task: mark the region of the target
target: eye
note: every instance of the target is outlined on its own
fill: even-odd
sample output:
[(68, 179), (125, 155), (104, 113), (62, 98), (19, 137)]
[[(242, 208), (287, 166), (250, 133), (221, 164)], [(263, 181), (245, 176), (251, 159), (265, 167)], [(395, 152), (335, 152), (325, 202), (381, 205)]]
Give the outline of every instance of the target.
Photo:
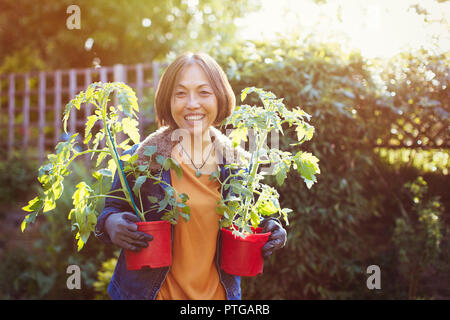
[(200, 92), (202, 95), (207, 95), (212, 94), (208, 91), (204, 91), (204, 90)]
[(180, 97), (180, 96), (184, 96), (185, 94), (185, 92), (181, 91), (177, 91), (175, 94), (175, 96)]

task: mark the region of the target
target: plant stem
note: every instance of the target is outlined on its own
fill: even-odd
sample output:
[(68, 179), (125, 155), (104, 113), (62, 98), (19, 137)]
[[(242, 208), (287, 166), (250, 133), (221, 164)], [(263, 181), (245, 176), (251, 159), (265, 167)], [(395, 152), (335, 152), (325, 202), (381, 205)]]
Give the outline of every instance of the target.
[[(131, 200), (132, 195), (130, 194), (129, 193), (125, 179), (122, 174), (120, 170), (121, 166), (118, 158), (115, 153), (112, 145), (113, 141), (111, 141), (107, 131), (106, 133), (107, 128), (106, 113), (106, 104), (104, 101), (104, 108), (102, 108), (102, 112), (103, 128), (106, 139), (107, 147), (108, 145), (109, 152), (116, 165), (116, 167), (118, 171), (118, 175), (121, 182), (122, 188), (127, 192), (124, 192), (125, 198), (126, 196), (126, 201), (131, 205), (129, 206), (134, 207), (132, 199)], [(135, 208), (136, 212), (141, 221), (146, 221), (144, 216), (139, 210), (136, 206)], [(107, 98), (106, 101), (107, 103)]]
[(105, 152), (109, 152), (105, 150), (97, 150), (89, 149), (75, 154), (74, 155), (66, 164), (63, 169), (66, 169), (75, 158), (81, 155), (82, 155), (93, 152), (99, 152), (97, 153)]
[[(112, 198), (120, 200), (127, 201), (127, 199), (125, 198), (115, 196), (107, 195), (98, 195), (94, 196), (90, 196), (89, 198)], [(115, 191), (116, 193), (116, 190)]]
[[(266, 140), (268, 133), (269, 132), (265, 131), (262, 138), (259, 130), (257, 128), (256, 133), (256, 138), (260, 138), (261, 139), (257, 142), (257, 146), (256, 151), (252, 152), (252, 169), (250, 173), (251, 178), (252, 178), (248, 187), (249, 191), (253, 194), (255, 190), (254, 189), (254, 182), (256, 175), (258, 169), (261, 163), (259, 159), (259, 154), (257, 154), (255, 158), (254, 153), (256, 152), (260, 152), (258, 151), (262, 149), (265, 139)], [(246, 197), (244, 203), (244, 216), (246, 222), (247, 220), (248, 211), (252, 202), (248, 197)]]

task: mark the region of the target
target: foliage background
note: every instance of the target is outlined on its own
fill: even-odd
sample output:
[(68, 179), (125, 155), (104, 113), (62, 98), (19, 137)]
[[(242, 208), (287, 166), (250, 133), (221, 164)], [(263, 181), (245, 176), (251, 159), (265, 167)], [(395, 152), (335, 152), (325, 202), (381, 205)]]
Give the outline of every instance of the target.
[[(310, 113), (316, 130), (314, 138), (301, 147), (320, 158), (321, 173), (314, 188), (308, 190), (293, 173), (280, 189), (282, 206), (296, 209), (289, 221), (287, 246), (276, 253), (265, 263), (264, 275), (243, 280), (243, 298), (251, 299), (450, 299), (448, 280), (450, 262), (448, 149), (437, 148), (425, 137), (438, 123), (448, 129), (439, 136), (448, 141), (450, 56), (423, 48), (415, 51), (406, 51), (386, 60), (365, 58), (359, 51), (343, 50), (337, 43), (318, 41), (315, 35), (286, 35), (274, 41), (242, 40), (237, 37), (234, 20), (258, 9), (258, 1), (199, 1), (149, 1), (116, 2), (112, 1), (44, 1), (36, 6), (32, 1), (2, 1), (0, 11), (0, 73), (18, 72), (122, 63), (127, 64), (156, 60), (170, 60), (177, 54), (189, 49), (202, 50), (215, 57), (226, 72), (237, 98), (244, 87), (253, 86), (274, 92), (289, 107), (300, 106)], [(114, 266), (115, 248), (106, 246), (92, 238), (82, 252), (77, 253), (67, 218), (72, 202), (70, 193), (80, 179), (70, 179), (56, 213), (39, 219), (36, 225), (24, 234), (18, 234), (22, 215), (20, 209), (35, 193), (38, 164), (19, 153), (15, 158), (0, 163), (0, 215), (3, 237), (0, 243), (0, 299), (106, 299), (105, 288)], [(69, 33), (65, 26), (65, 7), (73, 3), (81, 5), (82, 28)], [(66, 289), (66, 267), (71, 264), (80, 264), (82, 272), (82, 290)], [(382, 273), (381, 290), (368, 290), (366, 268), (373, 264), (379, 265)], [(296, 135), (287, 128), (280, 147), (289, 149)], [(89, 177), (90, 173), (82, 163), (76, 163), (72, 176)], [(145, 16), (151, 19), (151, 29), (142, 28), (141, 21)], [(95, 39), (93, 47), (87, 51), (84, 44), (87, 38)], [(154, 125), (145, 129), (146, 135), (155, 129)], [(144, 99), (151, 108), (151, 96)], [(3, 27), (14, 22), (15, 28)]]

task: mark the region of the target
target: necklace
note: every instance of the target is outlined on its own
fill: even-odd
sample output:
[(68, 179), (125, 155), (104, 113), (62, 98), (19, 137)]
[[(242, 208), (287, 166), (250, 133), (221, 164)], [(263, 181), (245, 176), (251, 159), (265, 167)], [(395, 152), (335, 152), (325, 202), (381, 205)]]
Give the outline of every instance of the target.
[(188, 157), (191, 162), (192, 166), (196, 169), (196, 176), (199, 177), (200, 177), (202, 173), (200, 171), (206, 163), (210, 156), (212, 152), (213, 148), (213, 144), (211, 144), (211, 147), (209, 153), (207, 157), (203, 163), (200, 167), (197, 167), (194, 163), (192, 159), (189, 155), (185, 150), (181, 143), (179, 141), (178, 143), (183, 151)]

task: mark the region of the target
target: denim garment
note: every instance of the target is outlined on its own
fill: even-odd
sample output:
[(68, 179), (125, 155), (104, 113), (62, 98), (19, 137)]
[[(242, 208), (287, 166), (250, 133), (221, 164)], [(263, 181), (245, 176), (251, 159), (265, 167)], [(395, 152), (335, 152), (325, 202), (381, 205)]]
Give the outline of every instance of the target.
[[(126, 266), (125, 255), (122, 249), (114, 272), (108, 288), (108, 293), (112, 299), (155, 299), (171, 267), (153, 268), (144, 268), (140, 270), (127, 271)], [(217, 245), (215, 259), (220, 280), (226, 292), (227, 300), (241, 300), (240, 277), (228, 274), (220, 268), (221, 234), (219, 231), (217, 241)], [(104, 208), (98, 219), (96, 227), (96, 237), (105, 242), (112, 243), (104, 229), (104, 223), (109, 214), (127, 211), (134, 212), (127, 202), (118, 199), (110, 198), (106, 198)], [(160, 183), (156, 185), (147, 180), (141, 187), (142, 203), (144, 208), (151, 206), (147, 196), (151, 195), (157, 197), (159, 201), (164, 198), (164, 192)], [(157, 209), (144, 215), (147, 221), (156, 221), (161, 220), (163, 213), (157, 213)], [(170, 169), (166, 170), (162, 169), (161, 175), (163, 180), (171, 185), (171, 178)], [(111, 190), (121, 188), (120, 179), (116, 170)], [(229, 170), (225, 169), (223, 164), (220, 164), (221, 182), (229, 175)], [(139, 145), (137, 144), (122, 154), (133, 154)], [(130, 177), (126, 177), (131, 189), (134, 184)], [(123, 196), (123, 192), (118, 192), (111, 195)], [(134, 197), (135, 203), (139, 203), (138, 199)], [(172, 241), (174, 227), (172, 224)]]

